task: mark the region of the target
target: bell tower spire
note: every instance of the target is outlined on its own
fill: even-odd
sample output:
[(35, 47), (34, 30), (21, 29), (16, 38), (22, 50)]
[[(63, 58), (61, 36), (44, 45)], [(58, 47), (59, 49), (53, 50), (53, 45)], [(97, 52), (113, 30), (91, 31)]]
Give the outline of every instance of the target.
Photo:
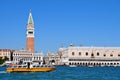
[(27, 29), (26, 34), (27, 32), (26, 39), (26, 48), (28, 52), (34, 52), (34, 22), (32, 16), (32, 14), (31, 9), (29, 15), (28, 20)]
[(32, 11), (30, 9), (30, 12), (28, 20), (28, 24), (34, 24), (34, 22), (32, 16)]

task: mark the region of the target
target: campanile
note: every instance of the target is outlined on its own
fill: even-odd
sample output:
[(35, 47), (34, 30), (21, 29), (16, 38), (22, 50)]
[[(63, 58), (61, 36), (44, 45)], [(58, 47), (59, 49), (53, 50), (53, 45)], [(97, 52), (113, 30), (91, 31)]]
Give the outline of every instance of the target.
[(26, 48), (28, 52), (34, 52), (34, 24), (32, 16), (32, 12), (30, 11), (28, 20), (27, 29), (26, 34), (27, 32), (26, 39)]

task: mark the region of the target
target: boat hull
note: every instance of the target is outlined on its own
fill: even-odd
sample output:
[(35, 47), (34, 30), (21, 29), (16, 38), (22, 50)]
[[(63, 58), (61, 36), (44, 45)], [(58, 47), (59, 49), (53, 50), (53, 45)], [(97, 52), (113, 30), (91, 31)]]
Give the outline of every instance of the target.
[(50, 68), (44, 67), (46, 68), (7, 68), (7, 70), (6, 71), (10, 73), (11, 72), (49, 72), (55, 70), (55, 68)]

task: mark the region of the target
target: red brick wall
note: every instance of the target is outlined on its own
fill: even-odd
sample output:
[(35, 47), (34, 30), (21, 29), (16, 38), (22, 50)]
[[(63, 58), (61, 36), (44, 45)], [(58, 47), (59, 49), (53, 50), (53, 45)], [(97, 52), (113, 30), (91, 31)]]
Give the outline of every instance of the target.
[(32, 52), (34, 52), (34, 38), (30, 37), (28, 39), (27, 37), (26, 45), (27, 51)]

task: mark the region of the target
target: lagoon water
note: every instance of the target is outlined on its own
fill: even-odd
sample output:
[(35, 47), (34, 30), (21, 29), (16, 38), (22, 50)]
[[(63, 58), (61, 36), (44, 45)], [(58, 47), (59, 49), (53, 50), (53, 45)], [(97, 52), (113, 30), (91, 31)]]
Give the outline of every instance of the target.
[(60, 67), (56, 67), (56, 70), (51, 72), (37, 72), (31, 73), (33, 72), (29, 73), (6, 73), (5, 71), (6, 67), (0, 67), (0, 80), (120, 80), (120, 67), (95, 67), (91, 68), (87, 67), (72, 67), (62, 66), (58, 66)]

